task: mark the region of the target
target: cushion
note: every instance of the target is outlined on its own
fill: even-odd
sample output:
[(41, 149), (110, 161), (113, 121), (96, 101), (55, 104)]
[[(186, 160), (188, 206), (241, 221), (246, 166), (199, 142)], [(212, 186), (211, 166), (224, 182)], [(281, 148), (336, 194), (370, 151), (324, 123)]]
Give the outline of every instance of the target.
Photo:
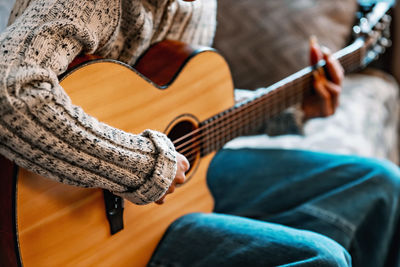
[(308, 65), (309, 61), (308, 48), (310, 35), (315, 35), (320, 43), (335, 51), (345, 46), (349, 39), (357, 8), (357, 0), (247, 0), (243, 1), (231, 0), (218, 0), (218, 23), (214, 45), (227, 60), (231, 68), (234, 83), (237, 88), (252, 89), (272, 84)]

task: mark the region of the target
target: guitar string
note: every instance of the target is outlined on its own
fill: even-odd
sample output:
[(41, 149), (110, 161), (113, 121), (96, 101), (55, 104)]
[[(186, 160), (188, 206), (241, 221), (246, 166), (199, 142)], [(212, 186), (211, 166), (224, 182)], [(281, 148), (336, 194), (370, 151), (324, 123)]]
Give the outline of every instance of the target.
[[(213, 126), (213, 124), (215, 124), (220, 121), (217, 119), (213, 121), (216, 122), (211, 124), (212, 123), (207, 124), (202, 127), (198, 128), (196, 132), (195, 131), (188, 134), (174, 141), (174, 144), (176, 144), (186, 138), (194, 134), (195, 134), (204, 128), (204, 126)], [(342, 65), (348, 65), (347, 62), (343, 62), (344, 64)], [(235, 115), (232, 111), (230, 115), (228, 116), (234, 115)], [(298, 84), (296, 84), (296, 83), (292, 83), (293, 86)], [(227, 116), (225, 116), (221, 119), (225, 119)], [(300, 79), (299, 83), (303, 82)], [(181, 146), (184, 145), (186, 144), (181, 144)], [(268, 93), (270, 94), (273, 92)], [(260, 98), (262, 98), (261, 96)], [(253, 101), (255, 102), (257, 101)], [(257, 102), (259, 102), (258, 100)], [(255, 104), (257, 103), (253, 103)]]
[[(246, 114), (244, 118), (242, 117), (238, 118), (244, 121), (245, 122), (240, 123), (239, 121), (239, 129), (238, 127), (238, 123), (233, 123), (231, 127), (230, 125), (227, 130), (226, 125), (226, 124), (230, 122), (225, 122), (225, 124), (220, 127), (222, 131), (227, 131), (227, 133), (216, 134), (214, 133), (209, 139), (209, 143), (213, 144), (213, 140), (215, 135), (220, 135), (218, 139), (215, 141), (225, 143), (225, 139), (230, 139), (230, 136), (232, 132), (239, 130), (239, 132), (245, 132), (249, 130), (245, 129), (241, 129), (243, 128), (242, 126), (247, 124), (246, 120), (247, 121), (254, 118), (254, 121), (267, 120), (267, 118), (271, 117), (274, 115), (278, 115), (276, 111), (271, 114), (265, 114), (265, 110), (269, 110), (269, 107), (264, 107), (262, 106), (257, 108), (258, 111), (254, 114), (254, 113), (255, 112)], [(292, 99), (287, 101), (287, 103), (291, 103), (300, 102), (300, 99), (301, 101), (303, 95), (302, 90), (297, 90), (297, 96), (291, 96)], [(219, 147), (219, 143), (213, 145)], [(280, 97), (278, 94), (278, 101)], [(291, 106), (288, 104), (286, 104), (286, 106)], [(272, 103), (273, 107), (274, 103)], [(206, 150), (209, 148), (205, 148)], [(208, 134), (207, 131), (206, 134)]]
[[(266, 108), (262, 106), (257, 106), (257, 113), (246, 113), (244, 117), (240, 117), (233, 123), (228, 123), (233, 120), (227, 120), (220, 128), (215, 131), (210, 135), (206, 131), (202, 136), (208, 135), (208, 142), (210, 146), (204, 148), (206, 155), (213, 147), (217, 148), (220, 147), (220, 143), (224, 144), (226, 140), (232, 139), (230, 135), (233, 133), (237, 136), (239, 135), (234, 132), (241, 132), (245, 133), (249, 130), (242, 127), (248, 125), (251, 118), (252, 120), (257, 122), (261, 120), (267, 120), (267, 118), (272, 116), (270, 114), (266, 115), (265, 112)], [(186, 146), (179, 152), (184, 153), (190, 149), (200, 147), (203, 143), (200, 141), (194, 142), (192, 141), (197, 141), (193, 139), (186, 143), (193, 143), (189, 146)], [(299, 93), (300, 97), (298, 96), (293, 98), (292, 102), (299, 102), (302, 97), (302, 93)], [(189, 156), (194, 153), (198, 152), (197, 150), (191, 153), (185, 155)], [(225, 126), (229, 126), (228, 128)]]
[[(223, 146), (226, 141), (233, 139), (234, 135), (238, 136), (245, 133), (249, 133), (252, 128), (249, 124), (259, 125), (263, 122), (266, 123), (270, 119), (279, 114), (282, 108), (274, 103), (272, 103), (272, 112), (268, 113), (265, 111), (270, 108), (261, 105), (256, 109), (256, 113), (249, 113), (241, 117), (242, 121), (239, 121), (239, 123), (232, 124), (231, 127), (228, 123), (227, 127), (221, 127), (220, 131), (224, 131), (220, 134), (213, 134), (216, 142), (212, 143), (211, 141), (211, 146), (205, 147), (205, 154), (206, 154)], [(305, 88), (301, 90), (297, 90), (297, 93), (290, 96), (290, 100), (287, 100), (285, 106), (290, 106), (294, 103), (300, 103), (303, 98), (303, 91), (308, 89)], [(277, 95), (277, 100), (282, 99), (288, 99), (283, 95)], [(244, 126), (248, 125), (247, 130)]]
[[(242, 126), (247, 124), (243, 119), (242, 120), (233, 124), (228, 128), (228, 133), (226, 133), (226, 129), (227, 130), (225, 126), (227, 124), (226, 122), (224, 126), (220, 127), (219, 132), (217, 131), (213, 132), (211, 136), (208, 136), (210, 140), (216, 136), (220, 135), (220, 138), (214, 141), (217, 141), (217, 143), (211, 141), (209, 141), (210, 144), (215, 146), (217, 148), (221, 145), (218, 142), (226, 143), (225, 142), (222, 138), (227, 138), (229, 141), (229, 135), (237, 130), (242, 130)], [(196, 143), (195, 143), (188, 147), (186, 147), (184, 151), (186, 151), (190, 148), (195, 148), (189, 153), (184, 156), (187, 156), (189, 160), (194, 160), (197, 156), (198, 153), (201, 148), (201, 141), (200, 141)], [(244, 120), (249, 120), (251, 116), (255, 117), (256, 115), (255, 120), (264, 119), (266, 120), (265, 115), (264, 109), (266, 109), (262, 106), (258, 106), (257, 108), (259, 111), (255, 114), (246, 113), (246, 118)], [(301, 99), (302, 95), (301, 90), (299, 90), (298, 89), (299, 95), (293, 99)], [(203, 149), (207, 151), (207, 152), (211, 152), (206, 150), (213, 150), (211, 145), (211, 147), (207, 147)], [(236, 125), (237, 127), (239, 122), (239, 128), (235, 127)], [(352, 65), (352, 68), (356, 66)], [(343, 65), (347, 65), (346, 63)], [(204, 135), (207, 134), (206, 132)]]
[[(237, 130), (242, 131), (244, 133), (248, 130), (243, 130), (243, 127), (239, 127), (242, 126), (249, 125), (250, 117), (246, 116), (247, 118), (240, 120), (233, 121), (236, 123), (227, 124), (228, 128), (222, 127), (216, 131), (212, 132), (211, 135), (208, 135), (209, 139), (209, 143), (214, 146), (206, 147), (205, 150), (212, 149), (213, 147), (217, 148), (221, 145), (218, 143), (225, 143), (225, 139), (231, 140), (230, 135), (237, 133)], [(185, 147), (182, 151), (178, 151), (188, 157), (197, 152), (199, 152), (194, 149), (200, 149), (202, 144), (201, 140), (197, 140), (197, 142), (193, 143), (189, 146)], [(254, 121), (264, 120), (265, 112), (259, 107), (259, 111), (252, 115), (255, 117)], [(213, 143), (213, 139), (216, 138)], [(185, 152), (189, 151), (189, 153)]]
[[(206, 128), (211, 128), (209, 127), (213, 126), (221, 120), (225, 119), (230, 116), (234, 116), (235, 114), (241, 107), (239, 107), (233, 111), (237, 111), (235, 112), (231, 111), (231, 112), (227, 114), (229, 116), (223, 116), (213, 120), (213, 121), (200, 127), (193, 131), (173, 141), (174, 145), (181, 141), (197, 133)], [(353, 61), (352, 58), (343, 57), (342, 64), (346, 69), (347, 67), (345, 66), (349, 66), (348, 61)], [(254, 103), (252, 104), (256, 104), (261, 101), (262, 101), (265, 96), (270, 94), (275, 91), (266, 94), (253, 101)], [(303, 76), (301, 78), (294, 82), (292, 82), (293, 86), (298, 85), (303, 82), (302, 80)], [(353, 56), (353, 54), (349, 54), (348, 56)], [(185, 144), (180, 144), (180, 146), (181, 146)], [(309, 78), (307, 77), (305, 77), (305, 78)], [(310, 73), (306, 74), (307, 75)]]
[[(236, 130), (244, 132), (251, 130), (252, 127), (247, 127), (250, 129), (244, 129), (243, 125), (246, 125), (250, 123), (254, 123), (260, 121), (266, 120), (274, 116), (278, 113), (277, 111), (269, 112), (268, 111), (271, 106), (276, 106), (275, 104), (278, 102), (277, 99), (273, 99), (273, 101), (268, 101), (268, 103), (263, 105), (258, 105), (251, 110), (251, 112), (240, 113), (238, 117), (232, 118), (232, 117), (224, 121), (224, 124), (218, 125), (221, 127), (216, 129), (211, 135), (208, 135), (208, 131), (203, 132), (203, 136), (207, 135), (210, 140), (215, 137), (221, 136), (225, 139), (229, 139), (230, 134)], [(289, 106), (291, 105), (286, 103), (297, 103), (301, 101), (302, 95), (301, 90), (297, 90), (295, 94), (291, 95), (291, 100), (287, 100), (282, 106)], [(186, 152), (188, 149), (193, 148), (193, 144), (190, 146), (184, 146), (191, 142), (187, 142), (182, 146), (177, 149), (184, 148), (178, 152), (182, 153)], [(288, 99), (284, 96), (277, 95), (278, 98), (283, 99)], [(190, 139), (192, 142), (197, 140)], [(219, 138), (215, 141), (221, 141)], [(283, 108), (279, 108), (280, 111)], [(253, 120), (253, 122), (249, 121)], [(231, 130), (227, 132), (227, 130)]]
[[(190, 136), (200, 131), (211, 127), (222, 121), (231, 119), (232, 117), (241, 115), (239, 114), (242, 113), (250, 113), (254, 108), (252, 107), (258, 108), (259, 104), (264, 101), (265, 101), (268, 96), (268, 100), (274, 96), (276, 94), (280, 92), (274, 90), (253, 100), (249, 100), (251, 101), (242, 105), (244, 106), (240, 106), (236, 109), (231, 111), (224, 116), (215, 119), (209, 123), (204, 125), (196, 130), (199, 130), (196, 132), (192, 132), (186, 135), (181, 138), (174, 141), (174, 144), (176, 144)], [(306, 82), (309, 82), (306, 80), (299, 80), (289, 85), (295, 87), (301, 85), (302, 85)], [(271, 106), (277, 103), (275, 102), (277, 101), (269, 101), (271, 102), (266, 105)], [(179, 148), (185, 145), (185, 143), (183, 143), (176, 147)], [(304, 78), (308, 78), (310, 77), (306, 77)], [(278, 90), (280, 89), (275, 89)]]
[[(225, 139), (232, 139), (230, 135), (238, 131), (247, 132), (243, 128), (244, 125), (248, 125), (249, 123), (254, 123), (254, 121), (265, 121), (273, 116), (277, 115), (278, 111), (272, 112), (275, 114), (266, 114), (265, 110), (268, 109), (264, 105), (260, 105), (255, 109), (257, 109), (256, 113), (246, 113), (243, 119), (243, 116), (233, 123), (225, 123), (219, 130), (212, 133), (212, 135), (208, 135), (210, 141), (214, 138), (219, 137), (214, 141), (218, 141), (216, 143), (211, 141), (210, 142), (216, 149), (225, 143)], [(292, 100), (286, 102), (292, 103), (301, 101), (303, 95), (302, 90), (297, 90), (297, 93), (291, 96)], [(202, 144), (199, 141), (191, 146), (185, 148), (184, 152), (191, 148), (195, 147), (196, 148), (198, 144)], [(206, 150), (212, 150), (213, 146), (204, 148)], [(193, 152), (185, 155), (189, 156), (194, 153), (197, 153), (198, 151)], [(278, 98), (285, 98), (285, 96), (279, 96), (278, 94)], [(249, 121), (253, 119), (253, 122)], [(227, 128), (224, 126), (230, 126)]]
[[(360, 49), (361, 48), (357, 48), (357, 49), (352, 51), (347, 54), (343, 55), (342, 57), (338, 59), (344, 67), (348, 65), (348, 61), (354, 62), (354, 57), (359, 57)], [(174, 145), (175, 144), (181, 141), (186, 138), (191, 136), (195, 134), (201, 130), (206, 126), (206, 127), (211, 126), (216, 123), (222, 118), (223, 119), (224, 119), (228, 116), (225, 116), (214, 119), (213, 123), (209, 123), (185, 135), (174, 141)], [(265, 95), (255, 100), (262, 100)], [(229, 116), (234, 115), (236, 115), (233, 113), (237, 113), (231, 111), (232, 114), (228, 114)], [(304, 77), (300, 77), (298, 80), (300, 81), (298, 82), (303, 82), (300, 80)], [(292, 81), (292, 84), (294, 84), (299, 81), (297, 81), (296, 79), (294, 83)], [(273, 92), (271, 92), (267, 94), (271, 94)], [(238, 109), (234, 110), (237, 111), (237, 110)], [(358, 62), (360, 61), (359, 59)]]
[[(221, 127), (219, 133), (213, 132), (210, 139), (206, 141), (211, 145), (206, 146), (203, 150), (203, 154), (206, 155), (210, 152), (219, 148), (225, 143), (225, 139), (231, 140), (230, 136), (231, 133), (235, 133), (237, 130), (237, 126), (238, 122), (226, 129), (226, 127)], [(202, 145), (205, 144), (201, 140), (194, 142), (191, 146), (184, 148), (185, 152), (183, 152), (189, 161), (190, 162), (194, 161), (198, 157), (201, 152)], [(262, 107), (258, 107), (259, 111), (255, 115), (257, 120), (264, 119), (265, 113)], [(249, 121), (249, 116), (246, 116), (245, 121), (239, 122), (239, 127), (240, 126), (247, 125), (246, 121)], [(239, 132), (240, 131), (246, 132), (248, 130), (244, 130), (239, 128)], [(218, 137), (219, 134), (219, 138), (216, 140), (211, 140), (215, 138), (213, 137)], [(187, 150), (190, 153), (186, 153)]]
[[(250, 109), (246, 109), (246, 113), (244, 113), (244, 119), (249, 118), (259, 119), (259, 117), (253, 117), (258, 116), (260, 112), (256, 111), (256, 114), (254, 114), (254, 109), (259, 110), (263, 113), (265, 113), (269, 111), (271, 107), (277, 107), (276, 102), (279, 102), (279, 99), (286, 99), (286, 96), (279, 96), (276, 98), (270, 94), (268, 99), (269, 103), (266, 104), (262, 103), (262, 106), (258, 105)], [(231, 116), (223, 121), (221, 121), (225, 123), (218, 125), (223, 129), (227, 128), (225, 126), (230, 123), (234, 119), (243, 120), (243, 116), (242, 112), (238, 112), (235, 117)], [(304, 79), (299, 83), (293, 83), (288, 86), (288, 88), (295, 87), (299, 84), (306, 85), (310, 83), (309, 79)], [(185, 146), (190, 142), (197, 141), (195, 140), (191, 139), (187, 142), (179, 145), (176, 149), (185, 148), (182, 152), (185, 152), (189, 147)], [(291, 103), (300, 102), (296, 99), (302, 99), (297, 96), (294, 97), (295, 100), (287, 101), (283, 101), (286, 103)], [(302, 95), (301, 92), (303, 90), (295, 90), (295, 94), (288, 96), (293, 99), (293, 95)], [(208, 129), (205, 130), (202, 135), (197, 135), (196, 139), (200, 138), (208, 133)], [(262, 114), (265, 118), (260, 119), (266, 119), (272, 116), (269, 114)], [(286, 104), (281, 105), (284, 106), (291, 106)], [(231, 126), (238, 126), (235, 123)], [(266, 99), (264, 97), (263, 101), (264, 103)], [(275, 115), (277, 112), (271, 112)], [(280, 109), (282, 108), (277, 108)], [(210, 128), (212, 127), (207, 127)]]
[[(218, 129), (208, 136), (208, 141), (210, 144), (215, 146), (216, 148), (220, 146), (218, 143), (220, 142), (225, 143), (225, 139), (231, 140), (230, 135), (236, 131), (242, 132), (246, 132), (242, 126), (249, 124), (247, 123), (250, 119), (259, 120), (267, 120), (271, 115), (269, 114), (265, 115), (265, 110), (268, 110), (268, 108), (261, 106), (256, 106), (257, 111), (256, 114), (248, 112), (246, 112), (245, 117), (239, 117), (235, 119), (238, 119), (231, 124), (232, 118), (225, 121), (225, 123)], [(179, 152), (184, 153), (188, 150), (202, 145), (202, 141), (192, 143), (197, 140), (190, 139), (186, 144), (191, 143), (193, 144), (191, 146), (183, 147), (185, 148)], [(298, 90), (298, 96), (294, 98), (293, 102), (299, 102), (302, 96), (301, 90)], [(197, 137), (201, 137), (207, 135), (208, 130), (201, 135)], [(211, 140), (216, 137), (220, 137), (217, 140)], [(275, 104), (268, 103), (267, 107)], [(210, 150), (209, 148), (205, 147), (204, 150)], [(227, 125), (230, 128), (226, 128)], [(193, 152), (197, 154), (197, 151)], [(193, 153), (189, 153), (188, 156)]]
[[(230, 136), (231, 133), (238, 130), (241, 131), (245, 132), (246, 130), (240, 128), (238, 129), (234, 127), (229, 127), (230, 132), (229, 130), (226, 134), (226, 131), (227, 129), (223, 127), (220, 128), (225, 131), (222, 133), (222, 137), (221, 139), (221, 134), (218, 140), (213, 141), (215, 142), (209, 141), (210, 145), (211, 146), (208, 146), (203, 149), (204, 153), (204, 154), (208, 154), (210, 152), (214, 150), (213, 147), (218, 148), (225, 143), (225, 139), (229, 140), (231, 139)], [(246, 122), (239, 124), (242, 126), (247, 124)], [(265, 118), (265, 115), (263, 114), (260, 115), (264, 115), (264, 118), (262, 117), (260, 118), (264, 119)], [(260, 117), (256, 117), (257, 121), (258, 119), (259, 121)], [(351, 67), (356, 67), (356, 65), (354, 65)], [(298, 97), (298, 99), (301, 99), (301, 97)], [(193, 144), (196, 146), (199, 144)], [(194, 154), (192, 153), (191, 153), (187, 155), (189, 156), (190, 154)], [(209, 138), (209, 140), (211, 140), (213, 139)], [(215, 133), (212, 135), (216, 135)], [(299, 95), (302, 96), (302, 94)], [(261, 113), (263, 113), (262, 110)], [(248, 115), (247, 118), (249, 117)], [(218, 143), (220, 142), (221, 144)], [(195, 153), (197, 152), (196, 150)]]
[[(269, 103), (263, 105), (267, 112), (269, 107), (271, 107), (279, 103), (273, 95), (276, 95), (276, 91), (273, 91), (253, 101), (243, 105), (239, 107), (230, 113), (225, 116), (212, 121), (197, 129), (203, 130), (202, 135), (195, 135), (197, 139), (201, 137), (205, 133), (207, 133), (209, 129), (212, 129), (212, 126), (224, 126), (233, 120), (235, 120), (239, 117), (248, 114), (252, 113), (255, 109), (263, 108), (262, 102), (265, 102), (265, 97), (268, 96)], [(187, 145), (187, 142), (178, 145), (175, 149), (179, 149)], [(305, 83), (304, 82), (300, 83), (293, 84), (297, 86)], [(180, 140), (173, 142), (177, 144), (183, 140)], [(185, 136), (185, 140), (189, 136)], [(190, 141), (194, 141), (191, 138)]]
[[(237, 115), (239, 114), (234, 114), (231, 112), (232, 114), (228, 116), (214, 120), (213, 123), (210, 123), (203, 126), (195, 130), (202, 130), (206, 129), (207, 130), (219, 122), (224, 120), (225, 118), (225, 124), (222, 125), (221, 130), (225, 130), (225, 128), (226, 124), (227, 124), (234, 119), (232, 115)], [(311, 73), (307, 73), (305, 76), (291, 83), (288, 87), (291, 86), (297, 86), (300, 84), (309, 83), (308, 79), (307, 79), (310, 74)], [(351, 56), (351, 57), (342, 57), (342, 64), (346, 69), (350, 65), (347, 61), (353, 61), (352, 57), (356, 56), (358, 56), (353, 53), (348, 55)], [(255, 103), (250, 104), (254, 106), (259, 103), (266, 100), (265, 96), (270, 96), (271, 94), (272, 93), (277, 91), (272, 91), (272, 92), (260, 97), (260, 98), (256, 99)], [(193, 136), (194, 132), (191, 132), (179, 140), (174, 140), (174, 144), (188, 137)], [(240, 112), (238, 113), (243, 113), (243, 111), (247, 111), (245, 115), (250, 116), (255, 116), (250, 113), (248, 109), (244, 110), (240, 110)], [(194, 141), (196, 140), (191, 139), (187, 142), (179, 145), (179, 147), (181, 147), (185, 146), (189, 143)], [(202, 137), (209, 131), (206, 131), (200, 135), (196, 135), (197, 139)], [(276, 101), (273, 101), (268, 104), (269, 107), (274, 106), (275, 103), (276, 105)], [(219, 134), (217, 128), (217, 131), (213, 133), (213, 137), (218, 136)], [(196, 142), (194, 145), (201, 145), (200, 141), (196, 144)], [(261, 109), (259, 108), (261, 107), (257, 106), (256, 105), (255, 109)], [(268, 110), (268, 108), (262, 107), (261, 108), (262, 109)], [(237, 111), (242, 107), (239, 107), (239, 108), (234, 111)], [(185, 151), (188, 150), (186, 146)], [(189, 147), (191, 148), (194, 146), (193, 145)], [(254, 110), (254, 108), (250, 109), (250, 110)], [(232, 128), (234, 127), (229, 127)], [(233, 131), (229, 132), (230, 133)]]

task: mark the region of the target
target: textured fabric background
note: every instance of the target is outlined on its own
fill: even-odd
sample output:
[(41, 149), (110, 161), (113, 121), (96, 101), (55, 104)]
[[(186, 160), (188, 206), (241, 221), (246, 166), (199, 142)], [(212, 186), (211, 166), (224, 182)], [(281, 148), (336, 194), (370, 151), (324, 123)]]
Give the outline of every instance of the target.
[(243, 1), (231, 0), (218, 0), (218, 24), (214, 45), (224, 55), (231, 67), (234, 81), (237, 88), (253, 89), (271, 84), (306, 66), (309, 62), (308, 51), (309, 36), (314, 35), (318, 37), (320, 43), (335, 51), (344, 46), (348, 39), (354, 20), (357, 7), (357, 0), (247, 0)]
[(6, 27), (9, 15), (15, 1), (16, 0), (1, 0), (0, 3), (0, 32)]

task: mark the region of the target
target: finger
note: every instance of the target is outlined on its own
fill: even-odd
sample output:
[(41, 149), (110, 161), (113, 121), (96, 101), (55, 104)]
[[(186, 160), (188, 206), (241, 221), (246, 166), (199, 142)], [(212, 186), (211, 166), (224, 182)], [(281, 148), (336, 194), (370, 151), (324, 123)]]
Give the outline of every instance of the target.
[(166, 195), (164, 195), (164, 196), (159, 199), (160, 200), (155, 201), (156, 204), (160, 205), (164, 204)]
[(338, 85), (341, 85), (344, 78), (344, 70), (343, 68), (337, 59), (334, 59), (330, 53), (331, 52), (325, 51), (324, 52), (323, 56), (326, 63), (327, 69), (332, 81), (333, 82)]
[(166, 194), (170, 194), (174, 192), (176, 187), (175, 184), (175, 183), (174, 181), (168, 189), (166, 193)]
[(313, 65), (317, 64), (323, 57), (323, 55), (321, 49), (315, 36), (311, 36), (310, 39), (310, 64)]
[[(319, 107), (317, 108), (316, 109), (313, 105), (307, 104), (309, 103), (304, 102), (302, 108), (304, 112), (306, 121), (307, 120), (313, 118), (319, 117), (321, 112), (320, 111)], [(310, 96), (309, 101), (312, 101), (311, 97)], [(313, 98), (314, 101), (317, 98)]]
[(176, 184), (183, 184), (185, 182), (186, 178), (186, 177), (184, 173), (180, 173), (182, 174), (177, 175), (174, 180)]
[(329, 81), (326, 81), (325, 86), (325, 87), (329, 92), (331, 96), (331, 101), (334, 112), (339, 105), (339, 98), (342, 88), (341, 86)]
[(321, 74), (317, 74), (320, 72), (314, 72), (314, 88), (316, 93), (319, 97), (321, 99), (320, 104), (321, 102), (321, 110), (322, 114), (319, 115), (324, 116), (329, 116), (333, 114), (333, 108), (331, 98), (331, 96), (329, 92), (325, 87), (324, 85), (326, 81), (325, 77)]
[(184, 169), (182, 170), (185, 172), (190, 169), (190, 164), (186, 157), (178, 152), (177, 151), (177, 156), (178, 168)]
[(155, 201), (155, 203), (160, 205), (165, 203), (165, 199), (167, 195), (173, 193), (175, 191), (176, 185), (176, 178), (175, 178), (166, 192), (159, 200)]
[(166, 192), (159, 200), (155, 201), (155, 203), (160, 205), (165, 203), (165, 199), (167, 195), (173, 193), (175, 190), (175, 178), (174, 180)]
[(185, 172), (189, 170), (190, 166), (190, 164), (186, 157), (185, 156), (183, 162), (184, 166), (184, 170)]

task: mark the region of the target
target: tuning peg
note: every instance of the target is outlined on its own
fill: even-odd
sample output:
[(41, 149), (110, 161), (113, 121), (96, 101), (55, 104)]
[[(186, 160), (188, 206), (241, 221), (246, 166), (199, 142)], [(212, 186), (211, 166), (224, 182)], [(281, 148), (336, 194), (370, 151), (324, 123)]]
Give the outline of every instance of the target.
[(370, 26), (368, 20), (364, 17), (360, 19), (360, 23), (359, 25), (361, 33), (368, 33), (370, 30)]
[(354, 25), (356, 26), (353, 26), (353, 36), (355, 37), (359, 37), (361, 34), (361, 29), (358, 25)]
[(389, 39), (385, 37), (383, 37), (379, 39), (379, 43), (382, 47), (387, 48), (391, 47), (392, 43), (393, 42)]
[(353, 34), (355, 38), (362, 36), (360, 35), (368, 34), (370, 31), (368, 20), (364, 17), (363, 17), (359, 20), (359, 24), (354, 26), (353, 27)]
[(375, 51), (371, 50), (366, 54), (366, 55), (364, 59), (365, 63), (368, 64), (373, 61), (377, 59), (379, 54), (378, 55)]
[(381, 20), (383, 23), (390, 24), (392, 20), (392, 17), (391, 16), (386, 14), (386, 15), (383, 16)]
[(385, 36), (385, 37), (390, 39), (391, 35), (391, 30), (389, 26), (388, 27), (387, 26), (383, 32), (383, 36)]
[(385, 29), (387, 26), (388, 25), (382, 22), (380, 22), (376, 24), (374, 28), (376, 30), (381, 31), (385, 30)]
[(374, 51), (377, 55), (382, 54), (384, 53), (386, 49), (384, 49), (386, 48), (380, 45), (376, 45), (373, 49)]

